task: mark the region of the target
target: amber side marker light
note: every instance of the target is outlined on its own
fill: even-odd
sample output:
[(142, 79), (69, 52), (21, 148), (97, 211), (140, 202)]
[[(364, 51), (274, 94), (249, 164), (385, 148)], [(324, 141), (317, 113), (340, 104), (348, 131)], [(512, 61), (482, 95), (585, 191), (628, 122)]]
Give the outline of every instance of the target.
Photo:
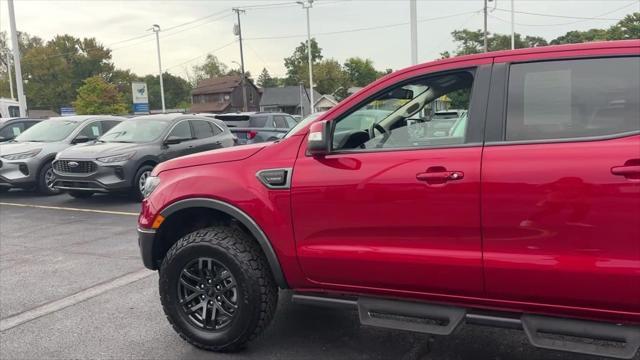
[(164, 221), (165, 219), (165, 217), (159, 214), (156, 216), (151, 228), (154, 229), (158, 229)]

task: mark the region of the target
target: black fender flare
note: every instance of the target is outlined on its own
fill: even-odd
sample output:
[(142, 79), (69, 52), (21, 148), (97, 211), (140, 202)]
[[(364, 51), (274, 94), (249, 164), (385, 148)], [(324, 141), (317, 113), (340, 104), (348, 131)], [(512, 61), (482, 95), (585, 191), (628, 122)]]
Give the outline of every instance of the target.
[(189, 208), (208, 208), (219, 211), (228, 215), (243, 224), (251, 233), (258, 243), (266, 257), (270, 268), (276, 282), (279, 287), (284, 289), (289, 288), (285, 277), (276, 254), (269, 240), (266, 235), (254, 220), (247, 214), (238, 208), (228, 203), (222, 201), (206, 198), (190, 198), (175, 202), (163, 209), (160, 213), (163, 217), (167, 218), (172, 214), (181, 210)]

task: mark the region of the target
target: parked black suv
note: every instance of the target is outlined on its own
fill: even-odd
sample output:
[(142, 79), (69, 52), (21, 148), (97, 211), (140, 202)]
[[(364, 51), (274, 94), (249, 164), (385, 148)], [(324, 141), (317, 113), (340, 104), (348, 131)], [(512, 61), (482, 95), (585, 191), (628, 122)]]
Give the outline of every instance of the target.
[(141, 199), (146, 180), (155, 165), (166, 160), (198, 152), (233, 146), (234, 137), (222, 121), (198, 116), (179, 114), (163, 114), (138, 117), (124, 121), (99, 138), (96, 142), (75, 146), (59, 153), (53, 165), (55, 175), (54, 188), (66, 191), (73, 197), (88, 197), (97, 192), (117, 192), (130, 191), (134, 197)]

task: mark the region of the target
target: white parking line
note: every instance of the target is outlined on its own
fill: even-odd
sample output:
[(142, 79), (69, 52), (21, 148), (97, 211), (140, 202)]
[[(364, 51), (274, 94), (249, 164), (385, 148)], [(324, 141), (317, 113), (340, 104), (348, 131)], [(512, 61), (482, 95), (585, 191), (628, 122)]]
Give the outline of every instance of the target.
[(82, 212), (87, 212), (108, 214), (117, 215), (134, 216), (138, 216), (138, 213), (129, 212), (113, 211), (105, 210), (89, 209), (77, 208), (65, 207), (49, 206), (29, 204), (11, 203), (4, 202), (0, 202), (0, 206), (4, 205), (5, 206), (27, 207), (34, 208), (46, 209), (55, 210), (62, 210)]
[(14, 327), (52, 313), (74, 305), (99, 295), (107, 291), (124, 286), (147, 277), (155, 273), (153, 270), (142, 269), (94, 286), (69, 296), (9, 317), (4, 319), (0, 320), (0, 332), (5, 331)]

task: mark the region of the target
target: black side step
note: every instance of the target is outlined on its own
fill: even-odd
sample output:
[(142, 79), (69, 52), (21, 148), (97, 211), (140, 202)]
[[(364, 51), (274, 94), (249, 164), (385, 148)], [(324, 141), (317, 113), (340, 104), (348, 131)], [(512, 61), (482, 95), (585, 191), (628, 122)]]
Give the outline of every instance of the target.
[(437, 335), (450, 335), (465, 317), (465, 310), (461, 308), (449, 307), (437, 305), (369, 298), (359, 298), (357, 302), (359, 315), (361, 323), (366, 325), (397, 329)]
[(553, 318), (535, 315), (523, 314), (521, 319), (524, 330), (532, 344), (537, 347), (555, 350), (567, 351), (592, 355), (623, 359), (632, 359), (640, 347), (640, 327), (627, 327), (610, 324), (589, 321)]

